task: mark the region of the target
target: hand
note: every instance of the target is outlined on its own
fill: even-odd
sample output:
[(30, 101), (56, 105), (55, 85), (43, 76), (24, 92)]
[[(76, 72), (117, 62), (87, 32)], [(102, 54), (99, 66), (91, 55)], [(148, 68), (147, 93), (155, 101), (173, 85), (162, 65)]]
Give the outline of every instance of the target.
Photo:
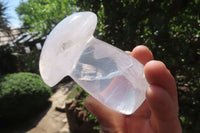
[(180, 123), (178, 117), (178, 105), (176, 85), (174, 78), (166, 67), (162, 62), (153, 60), (153, 55), (147, 47), (143, 46), (138, 46), (131, 52), (129, 54), (134, 57), (138, 60), (144, 65), (145, 65), (144, 70), (146, 78), (150, 85), (146, 92), (146, 99), (142, 105), (136, 110), (136, 112), (130, 115), (124, 115), (114, 111), (108, 108), (102, 104), (92, 97), (87, 98), (85, 104), (88, 109), (96, 116), (100, 124), (100, 128), (101, 128), (100, 132), (103, 133), (182, 133)]

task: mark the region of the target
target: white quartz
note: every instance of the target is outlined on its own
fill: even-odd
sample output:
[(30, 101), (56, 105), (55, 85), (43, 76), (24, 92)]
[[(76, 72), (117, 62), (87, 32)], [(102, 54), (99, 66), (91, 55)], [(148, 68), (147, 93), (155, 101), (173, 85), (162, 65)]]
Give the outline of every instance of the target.
[(146, 80), (144, 74), (144, 68), (142, 64), (132, 57), (121, 50), (93, 37), (93, 33), (96, 27), (97, 19), (96, 15), (91, 12), (78, 12), (80, 13), (75, 13), (67, 17), (58, 24), (52, 31), (46, 40), (41, 53), (39, 66), (41, 75), (45, 83), (50, 86), (54, 86), (66, 76), (68, 75), (72, 77), (81, 87), (98, 100), (105, 105), (110, 108), (114, 110), (127, 115), (131, 114), (142, 104), (145, 99), (146, 88), (147, 89), (149, 85)]

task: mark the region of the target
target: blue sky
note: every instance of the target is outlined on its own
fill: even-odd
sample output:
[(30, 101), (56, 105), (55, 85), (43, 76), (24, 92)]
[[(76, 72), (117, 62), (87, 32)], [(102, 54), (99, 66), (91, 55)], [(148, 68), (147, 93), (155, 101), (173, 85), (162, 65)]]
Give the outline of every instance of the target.
[(21, 0), (0, 0), (1, 2), (5, 3), (7, 8), (6, 12), (8, 19), (10, 23), (11, 28), (16, 28), (20, 27), (21, 23), (22, 24), (19, 19), (16, 12), (15, 13), (15, 9), (19, 4)]

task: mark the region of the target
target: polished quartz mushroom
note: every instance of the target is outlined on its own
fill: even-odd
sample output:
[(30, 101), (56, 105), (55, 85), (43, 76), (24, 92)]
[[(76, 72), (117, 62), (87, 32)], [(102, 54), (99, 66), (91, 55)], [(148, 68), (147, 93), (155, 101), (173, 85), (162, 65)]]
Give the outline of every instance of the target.
[(131, 114), (142, 104), (145, 99), (146, 90), (149, 86), (145, 78), (144, 73), (144, 68), (142, 64), (138, 61), (132, 57), (121, 50), (93, 37), (93, 34), (96, 27), (97, 22), (97, 18), (95, 14), (91, 12), (79, 12), (71, 15), (62, 20), (51, 32), (47, 38), (44, 45), (41, 53), (39, 65), (42, 78), (47, 85), (52, 86), (56, 85), (60, 81), (67, 75), (71, 76), (80, 86), (99, 101), (108, 107), (114, 110), (127, 115)]

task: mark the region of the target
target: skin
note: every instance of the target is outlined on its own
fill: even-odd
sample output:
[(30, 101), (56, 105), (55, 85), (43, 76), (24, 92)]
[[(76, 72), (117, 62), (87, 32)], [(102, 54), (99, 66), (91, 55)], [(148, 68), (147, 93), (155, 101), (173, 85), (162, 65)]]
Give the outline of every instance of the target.
[(147, 47), (143, 46), (138, 46), (131, 51), (133, 52), (129, 52), (130, 55), (134, 57), (141, 62), (144, 66), (144, 70), (146, 78), (150, 85), (146, 92), (146, 99), (142, 105), (131, 115), (124, 115), (114, 111), (108, 108), (102, 104), (92, 97), (90, 97), (86, 100), (85, 104), (89, 111), (91, 111), (97, 118), (99, 122), (101, 128), (100, 133), (181, 133), (182, 131), (178, 117), (178, 106), (177, 93), (177, 89), (175, 81), (173, 77), (169, 71), (163, 63), (159, 61), (153, 60), (153, 56), (151, 52)]

